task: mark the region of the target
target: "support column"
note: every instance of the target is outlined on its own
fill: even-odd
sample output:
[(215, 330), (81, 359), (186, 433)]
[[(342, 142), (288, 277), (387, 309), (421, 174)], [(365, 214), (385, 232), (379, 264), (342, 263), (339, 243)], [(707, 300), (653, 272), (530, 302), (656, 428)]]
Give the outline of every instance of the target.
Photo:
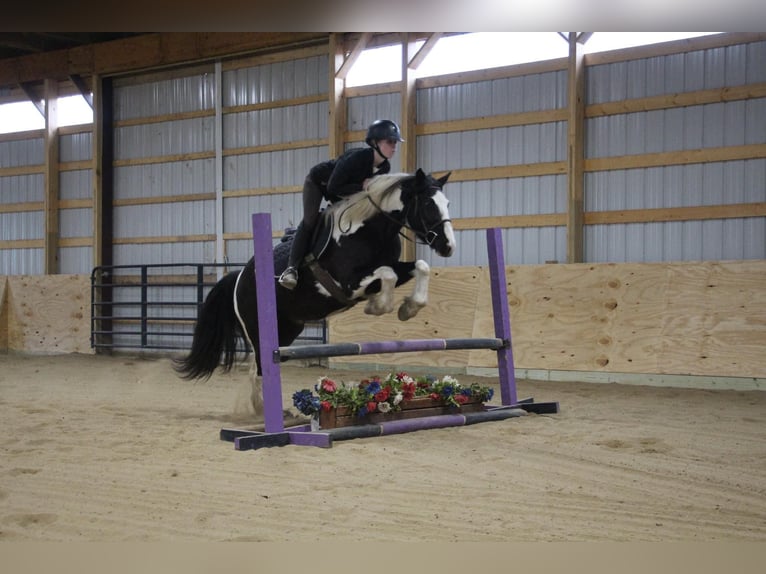
[(567, 231), (567, 263), (583, 262), (583, 209), (584, 165), (584, 118), (585, 98), (584, 49), (582, 43), (588, 38), (571, 31), (568, 36), (569, 48), (568, 81), (568, 165), (567, 176), (568, 180)]
[[(411, 65), (417, 51), (415, 39), (413, 34), (404, 32), (402, 36), (402, 71), (401, 94), (401, 130), (406, 141), (401, 144), (401, 172), (414, 173), (417, 168), (417, 153), (415, 129), (417, 112), (416, 105), (416, 86), (417, 72)], [(402, 250), (400, 258), (403, 261), (415, 261), (416, 255), (415, 234), (407, 229), (404, 234), (406, 239), (401, 238)]]
[(47, 79), (44, 83), (45, 96), (45, 132), (44, 136), (45, 160), (45, 179), (44, 216), (45, 221), (44, 246), (44, 274), (55, 274), (59, 272), (59, 191), (60, 187), (59, 176), (59, 149), (58, 126), (58, 84), (56, 80)]
[(347, 125), (347, 116), (345, 92), (345, 76), (340, 73), (345, 61), (345, 53), (343, 39), (343, 34), (331, 33), (329, 43), (329, 100), (328, 137), (328, 158), (335, 158), (344, 152), (345, 144), (345, 136)]

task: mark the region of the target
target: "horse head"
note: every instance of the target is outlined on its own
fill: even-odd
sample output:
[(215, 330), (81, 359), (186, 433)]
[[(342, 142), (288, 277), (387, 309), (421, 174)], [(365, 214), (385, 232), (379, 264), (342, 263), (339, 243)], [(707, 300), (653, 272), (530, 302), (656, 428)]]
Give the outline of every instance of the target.
[(404, 205), (405, 220), (407, 225), (421, 241), (427, 244), (441, 256), (448, 257), (452, 255), (456, 246), (456, 242), (448, 208), (449, 202), (443, 191), (443, 187), (450, 176), (451, 172), (438, 179), (418, 168), (414, 176), (403, 181), (401, 187), (401, 199)]

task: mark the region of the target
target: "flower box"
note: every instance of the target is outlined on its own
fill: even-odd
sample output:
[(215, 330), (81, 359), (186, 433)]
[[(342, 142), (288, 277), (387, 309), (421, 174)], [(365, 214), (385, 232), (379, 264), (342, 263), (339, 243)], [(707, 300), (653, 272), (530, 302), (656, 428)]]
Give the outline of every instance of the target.
[(462, 412), (475, 412), (484, 410), (483, 402), (477, 399), (470, 399), (459, 407), (445, 403), (443, 400), (436, 400), (429, 397), (416, 397), (401, 403), (401, 410), (384, 413), (378, 412), (372, 413), (359, 417), (354, 415), (348, 407), (342, 406), (328, 410), (321, 410), (319, 414), (319, 429), (327, 429), (366, 424), (375, 424), (389, 421), (448, 414), (458, 414)]

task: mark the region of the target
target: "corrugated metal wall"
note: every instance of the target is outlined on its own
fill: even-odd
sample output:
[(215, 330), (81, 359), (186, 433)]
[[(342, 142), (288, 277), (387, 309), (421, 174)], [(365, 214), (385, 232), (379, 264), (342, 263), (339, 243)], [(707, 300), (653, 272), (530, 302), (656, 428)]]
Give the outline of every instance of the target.
[[(766, 97), (749, 100), (686, 106), (681, 108), (620, 114), (586, 120), (586, 158), (597, 158), (766, 143)], [(766, 201), (766, 158), (687, 165), (630, 169), (587, 173), (585, 180), (585, 211), (601, 211), (720, 205)], [(643, 262), (765, 258), (766, 254), (766, 217), (716, 220), (592, 225), (584, 227), (585, 261), (602, 262)], [(593, 104), (766, 82), (766, 42), (752, 43), (587, 67), (587, 103)]]
[[(250, 215), (255, 212), (267, 211), (272, 214), (272, 226), (275, 231), (296, 226), (302, 217), (302, 204), (299, 192), (309, 168), (328, 157), (328, 146), (315, 140), (326, 140), (328, 129), (328, 56), (322, 55), (232, 69), (223, 72), (223, 107), (260, 105), (264, 107), (225, 114), (223, 126), (223, 200), (225, 236), (234, 236), (226, 242), (227, 257), (233, 261), (247, 261), (252, 255), (252, 239), (237, 239), (252, 233)], [(303, 102), (313, 97), (319, 101)]]
[[(59, 178), (61, 207), (59, 217), (60, 242), (64, 244), (59, 247), (59, 272), (65, 274), (89, 274), (93, 264), (93, 249), (92, 245), (93, 229), (93, 211), (91, 202), (93, 197), (93, 173), (91, 167), (71, 170), (61, 170)], [(93, 143), (91, 130), (77, 133), (61, 135), (59, 139), (59, 161), (64, 165), (69, 162), (89, 162), (92, 158)], [(67, 200), (73, 200), (76, 207), (67, 207)], [(66, 245), (68, 239), (72, 239), (75, 245)], [(75, 200), (84, 200), (87, 206), (79, 207), (82, 203)]]
[[(41, 210), (45, 195), (44, 175), (40, 172), (30, 174), (8, 175), (0, 176), (0, 205), (21, 204), (30, 204), (20, 211), (0, 212), (0, 241), (38, 241), (38, 246), (14, 248), (0, 250), (0, 275), (29, 274), (42, 274), (44, 270), (43, 250), (42, 245), (45, 231), (44, 216)], [(42, 136), (31, 139), (21, 139), (0, 142), (0, 168), (33, 168), (44, 163), (44, 141)]]
[[(566, 160), (567, 122), (558, 121), (549, 123), (444, 133), (417, 137), (418, 164), (428, 171), (441, 172), (459, 169), (509, 166)], [(567, 104), (567, 78), (565, 70), (417, 90), (417, 117), (420, 124), (565, 108)], [(533, 215), (565, 212), (567, 198), (566, 177), (561, 175), (538, 176), (448, 183), (446, 190), (450, 200), (450, 214), (454, 219), (500, 215)], [(551, 260), (566, 261), (566, 229), (562, 227), (507, 228), (503, 234), (505, 255), (509, 264), (543, 263)], [(446, 259), (432, 253), (427, 247), (417, 246), (417, 256), (436, 266), (479, 265), (487, 263), (485, 230), (462, 230), (457, 232), (458, 251), (450, 258)]]
[[(328, 157), (328, 56), (322, 53), (277, 61), (235, 60), (218, 69), (212, 64), (164, 75), (154, 74), (115, 81), (115, 153), (114, 264), (212, 262), (218, 259), (217, 242), (222, 234), (229, 261), (245, 261), (251, 256), (250, 214), (255, 211), (271, 211), (275, 232), (295, 225), (301, 218), (300, 186), (312, 165)], [(766, 97), (592, 117), (586, 120), (585, 160), (766, 143)], [(585, 211), (593, 213), (625, 210), (725, 205), (766, 201), (766, 158), (585, 172)], [(588, 66), (586, 72), (588, 105), (766, 82), (766, 41)], [(745, 259), (766, 257), (766, 217), (715, 220), (595, 224), (584, 226), (585, 260), (595, 262)], [(404, 134), (417, 140), (417, 165), (432, 172), (567, 161), (567, 122), (557, 121), (481, 129), (437, 130), (424, 135)], [(560, 70), (418, 88), (417, 121), (419, 126), (565, 108), (567, 104), (567, 71)], [(447, 186), (453, 219), (510, 215), (564, 214), (567, 207), (567, 183), (565, 174), (454, 181)], [(91, 263), (92, 210), (80, 201), (92, 199), (92, 172), (87, 166), (66, 167), (66, 162), (85, 162), (91, 159), (91, 134), (86, 131), (61, 136), (61, 200), (73, 202), (60, 211), (62, 273), (88, 273)], [(32, 241), (23, 247), (0, 249), (0, 274), (42, 274), (43, 214), (39, 206), (25, 211), (0, 211), (0, 241)], [(509, 264), (566, 262), (566, 227), (559, 225), (547, 227), (509, 227), (502, 232)], [(361, 131), (374, 119), (385, 117), (402, 121), (399, 90), (370, 95), (348, 98), (348, 130)], [(445, 260), (419, 245), (416, 254), (436, 266), (485, 264), (484, 230), (458, 230), (458, 252)], [(0, 203), (40, 203), (44, 200), (43, 175), (32, 173), (0, 176)], [(45, 162), (42, 137), (0, 142), (0, 168), (38, 166)], [(216, 201), (222, 204), (222, 229), (218, 228)], [(394, 171), (402, 169), (400, 156), (392, 162)]]

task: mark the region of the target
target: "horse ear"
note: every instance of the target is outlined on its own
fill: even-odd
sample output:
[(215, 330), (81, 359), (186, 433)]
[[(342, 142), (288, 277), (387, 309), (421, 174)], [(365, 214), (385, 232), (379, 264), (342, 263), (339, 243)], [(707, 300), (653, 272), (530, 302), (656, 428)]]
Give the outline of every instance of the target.
[(426, 175), (422, 168), (418, 168), (415, 174), (416, 180), (416, 182), (420, 183), (426, 179)]
[(440, 178), (437, 179), (441, 187), (442, 186), (443, 187), (446, 183), (451, 174), (451, 171), (445, 175)]

